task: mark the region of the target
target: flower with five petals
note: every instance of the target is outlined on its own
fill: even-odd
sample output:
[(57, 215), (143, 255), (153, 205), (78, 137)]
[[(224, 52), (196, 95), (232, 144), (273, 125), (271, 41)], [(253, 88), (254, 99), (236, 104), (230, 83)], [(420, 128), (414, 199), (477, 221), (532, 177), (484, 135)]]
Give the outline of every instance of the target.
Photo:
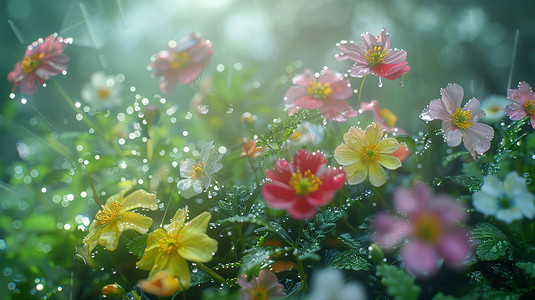
[(525, 82), (520, 82), (517, 89), (510, 89), (508, 93), (508, 99), (514, 101), (514, 103), (510, 104), (505, 107), (505, 111), (507, 115), (510, 119), (514, 121), (523, 119), (524, 117), (529, 116), (532, 126), (535, 130), (535, 92), (531, 88), (529, 84)]

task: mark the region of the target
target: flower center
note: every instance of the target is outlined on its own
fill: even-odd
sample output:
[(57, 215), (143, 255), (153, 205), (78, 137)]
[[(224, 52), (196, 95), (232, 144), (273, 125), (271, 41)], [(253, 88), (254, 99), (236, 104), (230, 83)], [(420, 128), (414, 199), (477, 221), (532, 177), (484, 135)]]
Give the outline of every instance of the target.
[(170, 67), (174, 69), (177, 69), (183, 66), (187, 63), (189, 62), (189, 55), (186, 51), (182, 51), (180, 52), (175, 52), (173, 56), (174, 60), (171, 62)]
[(466, 129), (472, 126), (474, 123), (468, 120), (472, 119), (473, 115), (470, 111), (470, 110), (463, 111), (461, 108), (457, 108), (453, 114), (451, 115), (453, 123), (455, 124), (455, 126), (461, 129)]
[(180, 241), (182, 237), (182, 234), (178, 233), (169, 233), (160, 239), (159, 243), (161, 252), (170, 253), (171, 253), (177, 249), (178, 249), (180, 245)]
[(378, 161), (380, 157), (380, 153), (377, 148), (376, 145), (368, 145), (364, 147), (363, 152), (363, 158), (368, 162), (376, 162)]
[(106, 205), (102, 207), (102, 211), (100, 209), (95, 218), (101, 225), (103, 225), (113, 221), (119, 216), (121, 207), (122, 206), (120, 203), (116, 202), (112, 202), (108, 205)]
[(24, 58), (21, 63), (21, 67), (24, 73), (29, 73), (33, 71), (41, 65), (41, 60), (44, 55), (44, 53), (36, 53), (29, 56), (24, 57)]
[(498, 201), (498, 204), (501, 209), (508, 209), (514, 207), (514, 200), (511, 199), (505, 194), (501, 196)]
[(296, 130), (296, 131), (293, 132), (291, 136), (290, 135), (291, 140), (295, 141), (296, 140), (302, 136), (302, 133)]
[(206, 163), (199, 161), (201, 162), (194, 163), (194, 164), (190, 172), (190, 174), (191, 178), (195, 180), (200, 178), (202, 175), (204, 170), (205, 164)]
[(332, 94), (332, 88), (330, 87), (330, 83), (325, 83), (313, 81), (309, 81), (307, 88), (307, 93), (311, 96), (315, 98), (321, 98), (325, 99), (326, 98)]
[(270, 298), (268, 292), (267, 294), (265, 289), (255, 289), (253, 295), (253, 300), (269, 300)]
[(528, 114), (533, 115), (535, 115), (535, 101), (533, 100), (527, 100), (526, 104), (525, 105), (525, 110)]
[(367, 50), (366, 55), (365, 57), (369, 64), (372, 68), (376, 65), (380, 63), (385, 63), (384, 58), (387, 56), (386, 49), (379, 47), (376, 46), (372, 49)]
[(97, 92), (97, 96), (101, 99), (105, 99), (109, 98), (111, 94), (110, 89), (109, 89), (105, 87), (101, 87)]
[(293, 173), (290, 179), (289, 184), (292, 188), (293, 187), (297, 195), (301, 196), (309, 194), (314, 192), (318, 190), (320, 185), (322, 184), (322, 181), (308, 170), (303, 174), (298, 169), (297, 172)]
[(443, 231), (441, 224), (437, 217), (431, 214), (424, 213), (416, 218), (414, 225), (414, 232), (417, 237), (424, 241), (431, 242), (429, 243), (435, 244), (439, 241), (442, 235)]
[(394, 127), (395, 124), (397, 120), (396, 114), (395, 116), (389, 109), (381, 109), (379, 112), (380, 115), (383, 119), (386, 125), (391, 128)]

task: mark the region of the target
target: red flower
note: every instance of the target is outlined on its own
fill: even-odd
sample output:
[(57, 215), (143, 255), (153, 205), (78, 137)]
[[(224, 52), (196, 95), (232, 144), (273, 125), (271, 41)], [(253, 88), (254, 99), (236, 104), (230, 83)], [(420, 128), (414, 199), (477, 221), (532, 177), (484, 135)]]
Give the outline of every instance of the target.
[(169, 94), (173, 92), (176, 86), (177, 81), (182, 85), (187, 84), (198, 78), (204, 68), (207, 64), (213, 52), (211, 46), (211, 42), (198, 37), (195, 33), (192, 33), (177, 43), (173, 41), (169, 42), (169, 50), (162, 51), (155, 56), (151, 57), (151, 67), (155, 76), (163, 76), (160, 84), (160, 88), (164, 93)]
[(272, 180), (265, 184), (262, 189), (262, 194), (268, 206), (275, 208), (287, 209), (288, 213), (295, 219), (302, 220), (313, 217), (317, 211), (317, 207), (325, 205), (331, 202), (337, 190), (343, 186), (346, 179), (346, 175), (342, 168), (338, 168), (324, 167), (325, 161), (324, 155), (319, 151), (311, 154), (303, 149), (297, 152), (292, 163), (282, 159), (277, 160), (274, 166), (274, 170), (266, 170), (266, 176)]
[(17, 62), (13, 71), (8, 74), (8, 80), (14, 84), (13, 91), (18, 87), (22, 94), (30, 95), (39, 93), (35, 81), (42, 85), (48, 80), (66, 69), (69, 58), (63, 51), (65, 47), (72, 43), (72, 38), (64, 39), (58, 36), (56, 32), (48, 37), (44, 41), (41, 38), (29, 45), (21, 61)]

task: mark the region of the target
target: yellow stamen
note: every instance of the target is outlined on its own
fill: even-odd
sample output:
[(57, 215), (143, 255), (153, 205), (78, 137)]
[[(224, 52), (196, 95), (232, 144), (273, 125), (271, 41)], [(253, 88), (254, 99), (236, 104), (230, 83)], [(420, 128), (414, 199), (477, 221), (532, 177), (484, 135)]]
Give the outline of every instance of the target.
[(453, 114), (451, 115), (453, 123), (455, 124), (455, 126), (461, 129), (466, 129), (472, 126), (473, 122), (469, 121), (472, 119), (473, 115), (470, 111), (470, 110), (463, 111), (461, 108), (457, 108)]
[(179, 68), (183, 66), (187, 63), (189, 62), (189, 55), (186, 51), (182, 51), (180, 52), (175, 52), (173, 57), (174, 59), (172, 63), (171, 61), (170, 67), (174, 69), (175, 69)]
[(325, 83), (313, 81), (309, 81), (307, 88), (307, 93), (311, 96), (315, 97), (316, 98), (321, 98), (325, 99), (326, 98), (332, 94), (332, 88), (330, 87), (330, 83)]
[(416, 218), (414, 224), (414, 232), (417, 237), (424, 241), (431, 242), (429, 243), (435, 244), (439, 242), (442, 235), (443, 231), (441, 224), (437, 217), (433, 215), (424, 213)]
[(205, 164), (204, 162), (197, 162), (196, 164), (195, 162), (190, 172), (190, 174), (191, 178), (195, 180), (200, 178), (202, 175), (204, 170)]
[(294, 131), (291, 136), (290, 135), (291, 140), (295, 141), (296, 140), (303, 135), (302, 134), (302, 133), (298, 131)]
[(526, 114), (534, 115), (535, 113), (535, 101), (533, 100), (527, 100), (526, 104), (525, 105), (525, 111), (528, 113)]
[(314, 192), (318, 190), (320, 185), (322, 184), (322, 181), (308, 170), (303, 174), (298, 169), (297, 172), (293, 173), (290, 179), (289, 184), (292, 188), (293, 187), (297, 195), (301, 196), (309, 194)]
[(379, 159), (381, 154), (380, 153), (378, 150), (376, 145), (369, 145), (365, 146), (362, 152), (364, 160), (365, 160), (368, 162), (377, 162)]
[(98, 88), (97, 95), (100, 99), (106, 99), (110, 97), (111, 93), (110, 89), (105, 87), (103, 87), (99, 89)]
[(100, 209), (95, 218), (101, 225), (103, 225), (113, 221), (119, 216), (122, 204), (121, 204), (117, 202), (111, 202), (111, 203), (102, 207), (102, 211)]
[(44, 53), (36, 53), (31, 55), (31, 57), (29, 56), (24, 57), (24, 58), (21, 63), (21, 67), (24, 73), (29, 73), (33, 71), (41, 65), (41, 60), (44, 55)]
[(388, 127), (393, 128), (396, 122), (397, 122), (397, 118), (395, 114), (393, 114), (393, 112), (388, 109), (381, 109), (379, 112), (380, 115), (383, 119), (385, 123)]
[(379, 47), (376, 46), (372, 49), (367, 50), (366, 55), (365, 57), (371, 67), (372, 67), (380, 63), (385, 63), (384, 58), (387, 56), (386, 49)]
[(180, 241), (182, 237), (182, 234), (178, 233), (171, 233), (167, 234), (159, 240), (159, 241), (161, 252), (170, 253), (171, 253), (177, 249), (178, 249), (180, 245)]

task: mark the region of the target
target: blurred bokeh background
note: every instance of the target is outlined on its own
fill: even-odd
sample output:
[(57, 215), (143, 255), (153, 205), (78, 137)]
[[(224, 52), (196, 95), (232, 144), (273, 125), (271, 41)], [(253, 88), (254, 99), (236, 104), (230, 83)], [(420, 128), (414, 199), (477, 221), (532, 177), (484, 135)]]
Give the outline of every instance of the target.
[[(285, 115), (282, 99), (294, 75), (306, 68), (318, 71), (325, 67), (344, 73), (350, 66), (350, 62), (337, 62), (334, 57), (339, 51), (335, 45), (342, 40), (353, 40), (360, 44), (360, 33), (369, 32), (377, 36), (383, 27), (390, 33), (391, 47), (405, 49), (411, 70), (404, 78), (404, 86), (387, 80), (381, 88), (376, 77), (367, 78), (361, 101), (379, 100), (382, 107), (392, 110), (398, 117), (398, 126), (406, 129), (409, 134), (417, 134), (426, 124), (417, 117), (431, 100), (440, 97), (440, 89), (450, 83), (457, 83), (465, 88), (465, 101), (474, 96), (483, 102), (490, 97), (505, 97), (508, 88), (515, 88), (519, 80), (535, 85), (535, 0), (485, 1), (466, 0), (434, 1), (412, 0), (291, 0), (198, 0), (194, 1), (144, 0), (2, 0), (0, 6), (0, 75), (0, 125), (10, 118), (22, 126), (15, 132), (0, 127), (0, 188), (9, 189), (7, 185), (14, 173), (13, 162), (20, 159), (17, 141), (22, 137), (36, 133), (23, 129), (34, 126), (36, 113), (57, 130), (87, 130), (83, 123), (75, 121), (73, 112), (52, 86), (40, 89), (39, 94), (28, 97), (23, 105), (18, 91), (10, 98), (12, 86), (7, 80), (7, 75), (22, 57), (28, 44), (55, 32), (64, 37), (72, 37), (75, 42), (64, 51), (70, 58), (67, 76), (57, 76), (56, 81), (78, 102), (80, 98), (80, 91), (93, 72), (102, 70), (109, 74), (124, 74), (126, 89), (134, 85), (137, 91), (147, 98), (159, 93), (159, 79), (153, 78), (147, 69), (151, 56), (166, 48), (170, 40), (179, 40), (193, 31), (212, 42), (214, 51), (210, 64), (204, 71), (200, 80), (221, 73), (234, 83), (247, 85), (246, 99), (234, 99), (243, 106), (239, 111), (252, 110), (265, 125), (274, 117)], [(190, 111), (194, 89), (179, 88), (165, 98), (182, 112)], [(10, 277), (12, 273), (0, 263), (1, 276)], [(8, 233), (0, 229), (0, 252), (4, 250), (3, 235)], [(354, 88), (360, 85), (360, 79), (350, 78)], [(127, 104), (134, 101), (133, 94), (122, 99)], [(356, 108), (355, 96), (348, 101)], [(182, 133), (182, 128), (176, 128), (176, 134)]]

